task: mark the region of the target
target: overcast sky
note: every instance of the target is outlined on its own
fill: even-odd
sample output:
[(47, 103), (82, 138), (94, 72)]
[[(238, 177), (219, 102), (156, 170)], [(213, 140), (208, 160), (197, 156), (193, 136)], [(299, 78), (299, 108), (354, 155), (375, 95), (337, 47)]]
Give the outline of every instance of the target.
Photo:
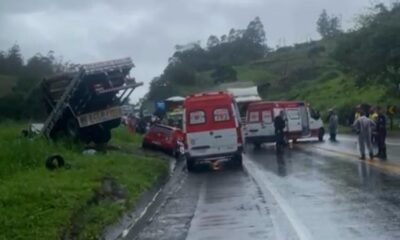
[(380, 2), (389, 3), (393, 0), (157, 0), (13, 0), (0, 0), (0, 49), (5, 50), (15, 43), (19, 43), (25, 60), (38, 52), (45, 53), (51, 50), (64, 59), (77, 63), (84, 63), (128, 56), (132, 58), (137, 67), (130, 72), (136, 79), (145, 83), (145, 87), (136, 89), (131, 100), (135, 101), (146, 93), (150, 80), (162, 72), (176, 45), (200, 40), (204, 46), (209, 35), (214, 34), (218, 36), (228, 33), (230, 28), (243, 29), (254, 17), (259, 16), (265, 27), (268, 45), (274, 47), (278, 44), (290, 44), (318, 38), (316, 31), (316, 20), (323, 9), (342, 18), (342, 24), (345, 29), (352, 27), (356, 14), (364, 12), (375, 3)]

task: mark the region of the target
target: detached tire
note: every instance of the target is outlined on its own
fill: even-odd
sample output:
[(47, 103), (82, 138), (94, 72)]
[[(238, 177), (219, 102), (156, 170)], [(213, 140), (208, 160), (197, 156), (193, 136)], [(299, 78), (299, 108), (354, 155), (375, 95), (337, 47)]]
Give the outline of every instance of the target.
[(324, 138), (325, 132), (324, 128), (320, 128), (319, 132), (318, 133), (318, 140), (321, 142), (323, 142)]
[(63, 157), (60, 155), (54, 155), (50, 156), (46, 159), (45, 164), (47, 169), (52, 170), (63, 167), (65, 164)]

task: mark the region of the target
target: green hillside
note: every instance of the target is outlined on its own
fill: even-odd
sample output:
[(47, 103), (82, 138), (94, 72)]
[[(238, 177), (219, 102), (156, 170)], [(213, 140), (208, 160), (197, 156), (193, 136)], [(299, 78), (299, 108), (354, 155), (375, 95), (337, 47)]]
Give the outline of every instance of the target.
[[(357, 105), (364, 103), (383, 106), (400, 103), (400, 2), (389, 7), (379, 4), (369, 13), (363, 15), (357, 23), (357, 28), (345, 32), (336, 26), (324, 26), (319, 23), (318, 28), (323, 40), (296, 44), (271, 50), (265, 43), (266, 35), (264, 28), (259, 18), (255, 18), (245, 29), (240, 30), (231, 29), (228, 34), (219, 38), (213, 35), (209, 37), (206, 48), (194, 43), (183, 46), (178, 46), (163, 73), (151, 82), (150, 90), (146, 97), (147, 102), (153, 102), (175, 95), (186, 95), (196, 92), (215, 89), (221, 89), (221, 86), (243, 82), (252, 82), (259, 87), (259, 94), (266, 100), (305, 100), (323, 113), (334, 106), (339, 111), (341, 123), (345, 123), (347, 117), (351, 115)], [(334, 17), (325, 21), (340, 20)]]
[[(389, 90), (385, 85), (375, 82), (359, 87), (356, 82), (356, 77), (353, 73), (344, 71), (340, 63), (333, 59), (332, 55), (335, 48), (335, 40), (322, 40), (309, 43), (298, 44), (294, 46), (290, 47), (281, 48), (269, 54), (264, 58), (260, 59), (241, 65), (236, 65), (232, 66), (237, 74), (237, 81), (250, 81), (259, 86), (260, 95), (266, 100), (304, 100), (308, 102), (318, 109), (323, 112), (330, 108), (335, 107), (343, 114), (347, 114), (357, 105), (361, 103), (368, 103), (374, 105), (380, 104), (381, 105), (394, 104), (398, 103), (400, 99), (395, 96), (388, 97), (387, 93)], [(213, 89), (216, 87), (211, 76), (212, 72), (211, 70), (196, 72), (196, 77), (195, 84), (188, 86), (180, 85), (174, 87), (183, 96), (191, 93)], [(318, 48), (324, 50), (315, 56), (310, 56), (310, 52)]]
[[(399, 97), (387, 97), (388, 89), (385, 85), (373, 82), (364, 86), (357, 86), (355, 74), (343, 72), (341, 65), (331, 57), (334, 47), (333, 41), (325, 40), (322, 41), (280, 49), (270, 54), (265, 58), (244, 65), (234, 66), (239, 80), (252, 81), (257, 85), (266, 86), (260, 90), (261, 97), (267, 100), (306, 100), (322, 111), (332, 107), (343, 108), (350, 108), (364, 102), (372, 104), (394, 104), (399, 101)], [(326, 50), (319, 55), (314, 57), (309, 56), (310, 50), (321, 46)]]

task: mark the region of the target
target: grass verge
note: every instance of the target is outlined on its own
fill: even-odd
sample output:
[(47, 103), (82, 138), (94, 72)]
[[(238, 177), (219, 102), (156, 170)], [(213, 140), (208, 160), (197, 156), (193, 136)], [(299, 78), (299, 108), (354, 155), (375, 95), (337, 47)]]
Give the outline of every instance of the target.
[[(18, 137), (20, 131), (25, 125), (8, 122), (2, 122), (0, 128), (0, 239), (97, 239), (102, 229), (113, 222), (126, 210), (132, 207), (139, 194), (152, 186), (158, 177), (167, 172), (167, 162), (161, 159), (145, 153), (139, 149), (140, 137), (130, 135), (122, 128), (116, 129), (113, 133), (113, 145), (125, 144), (125, 148), (130, 148), (129, 154), (118, 151), (110, 151), (106, 153), (93, 155), (82, 155), (83, 146), (76, 145), (67, 141), (51, 142), (41, 138), (33, 139), (27, 139)], [(60, 153), (70, 165), (70, 169), (61, 168), (53, 171), (47, 170), (44, 166), (44, 162), (47, 156), (54, 153)]]

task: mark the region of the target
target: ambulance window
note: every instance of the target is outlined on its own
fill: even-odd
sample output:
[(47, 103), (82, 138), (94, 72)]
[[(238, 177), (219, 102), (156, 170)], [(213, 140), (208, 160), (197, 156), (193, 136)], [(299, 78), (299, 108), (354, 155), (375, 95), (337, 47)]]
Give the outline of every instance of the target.
[(297, 109), (288, 109), (287, 111), (287, 115), (289, 119), (294, 120), (300, 119), (300, 117), (299, 110)]
[(230, 117), (229, 110), (225, 108), (217, 108), (219, 109), (215, 109), (213, 113), (214, 117), (214, 121), (216, 122), (229, 121), (230, 119)]
[(205, 122), (205, 112), (203, 111), (192, 111), (194, 112), (190, 112), (189, 116), (190, 120), (189, 118), (189, 123), (193, 125), (200, 124), (206, 123)]
[(249, 122), (258, 122), (260, 121), (259, 116), (259, 112), (250, 112), (249, 115)]
[(267, 110), (269, 111), (262, 111), (262, 119), (264, 123), (272, 123), (272, 115), (271, 111)]

